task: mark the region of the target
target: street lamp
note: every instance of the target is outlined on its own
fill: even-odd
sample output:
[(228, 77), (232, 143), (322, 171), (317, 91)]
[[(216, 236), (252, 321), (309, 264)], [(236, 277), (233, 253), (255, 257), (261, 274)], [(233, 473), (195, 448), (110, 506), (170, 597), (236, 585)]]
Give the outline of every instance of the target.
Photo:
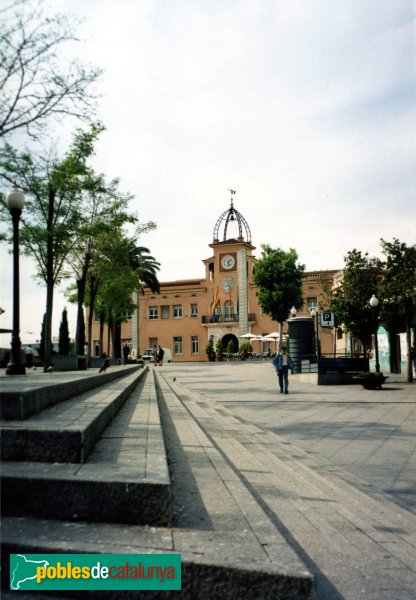
[(292, 317), (296, 317), (297, 312), (297, 308), (296, 310), (295, 306), (292, 306), (291, 310), (290, 311)]
[(369, 302), (370, 305), (373, 310), (374, 327), (375, 343), (375, 350), (376, 368), (376, 372), (379, 373), (380, 371), (379, 357), (378, 346), (378, 341), (377, 334), (378, 328), (377, 309), (379, 301), (375, 295), (373, 294)]
[(25, 203), (25, 198), (23, 192), (14, 185), (6, 197), (6, 204), (12, 217), (13, 229), (13, 326), (11, 344), (11, 357), (6, 369), (6, 375), (21, 375), (27, 373), (21, 359), (20, 322), (20, 315), (19, 266), (19, 222), (23, 207)]
[(318, 322), (318, 311), (313, 307), (310, 312), (312, 318), (315, 319), (316, 335), (316, 354), (318, 361), (319, 359), (319, 341)]

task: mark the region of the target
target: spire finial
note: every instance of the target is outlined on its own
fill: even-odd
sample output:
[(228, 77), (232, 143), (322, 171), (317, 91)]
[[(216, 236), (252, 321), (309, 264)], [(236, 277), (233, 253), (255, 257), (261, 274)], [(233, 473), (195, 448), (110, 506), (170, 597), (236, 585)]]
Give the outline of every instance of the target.
[(236, 191), (231, 189), (228, 189), (229, 193), (230, 191), (231, 197), (230, 199), (231, 203), (231, 208), (233, 208), (233, 195), (237, 194), (236, 193)]

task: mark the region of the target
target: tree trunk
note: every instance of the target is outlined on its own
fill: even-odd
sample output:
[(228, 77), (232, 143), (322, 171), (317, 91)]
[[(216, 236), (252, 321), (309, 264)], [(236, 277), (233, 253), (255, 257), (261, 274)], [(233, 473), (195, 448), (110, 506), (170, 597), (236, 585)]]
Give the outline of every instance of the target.
[(47, 286), (46, 308), (45, 315), (45, 342), (44, 365), (44, 372), (52, 363), (52, 323), (53, 305), (53, 301), (54, 283), (48, 281)]
[(114, 326), (113, 349), (113, 354), (114, 358), (121, 358), (122, 353), (121, 350), (121, 322), (117, 317), (114, 321)]
[[(90, 262), (90, 257), (88, 251), (86, 254), (81, 276), (77, 281), (77, 315), (76, 338), (76, 352), (80, 355), (84, 355), (85, 337), (85, 330), (84, 307), (86, 288), (87, 278)], [(90, 353), (90, 344), (87, 352)]]
[(85, 330), (83, 335), (82, 330), (84, 326), (83, 309), (83, 305), (85, 296), (85, 292), (86, 282), (83, 278), (76, 280), (77, 290), (77, 314), (76, 333), (75, 340), (76, 354), (80, 355), (84, 355), (85, 333)]
[(279, 322), (279, 340), (278, 353), (280, 354), (282, 347), (282, 337), (283, 323), (281, 322)]
[(52, 363), (52, 320), (53, 306), (54, 280), (54, 257), (53, 238), (52, 234), (55, 202), (55, 190), (49, 187), (48, 194), (48, 206), (47, 229), (46, 256), (46, 303), (45, 326), (45, 344), (44, 367), (45, 372)]
[(105, 323), (103, 314), (101, 314), (100, 317), (100, 322), (99, 341), (99, 348), (100, 356), (103, 352), (103, 345), (104, 329), (104, 325)]
[[(89, 303), (88, 326), (88, 359), (95, 354), (95, 348), (93, 352), (92, 345), (92, 328), (94, 317), (94, 310), (95, 302), (97, 291), (96, 279), (93, 275), (90, 279), (90, 294)], [(102, 339), (100, 339), (100, 349), (99, 353), (102, 354)]]

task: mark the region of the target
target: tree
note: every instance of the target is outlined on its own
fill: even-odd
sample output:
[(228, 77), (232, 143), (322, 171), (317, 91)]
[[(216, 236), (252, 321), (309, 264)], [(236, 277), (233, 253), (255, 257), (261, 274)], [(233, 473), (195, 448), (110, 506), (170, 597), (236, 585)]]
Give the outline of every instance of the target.
[(364, 353), (366, 353), (371, 344), (371, 339), (374, 332), (374, 314), (369, 302), (371, 295), (380, 296), (380, 285), (382, 262), (376, 258), (370, 258), (367, 253), (363, 254), (359, 251), (355, 249), (348, 252), (344, 260), (345, 264), (342, 283), (340, 287), (334, 290), (330, 299), (330, 308), (335, 314), (336, 323), (342, 323), (344, 330), (361, 341)]
[[(113, 355), (117, 358), (121, 357), (121, 324), (136, 308), (131, 297), (134, 291), (142, 292), (143, 283), (148, 285), (153, 292), (159, 293), (159, 282), (156, 275), (160, 265), (149, 253), (149, 249), (137, 245), (136, 237), (129, 238), (120, 228), (102, 236), (98, 250), (100, 257), (90, 271), (86, 298), (89, 309), (88, 330), (88, 340), (91, 345), (92, 316), (95, 311), (100, 317), (100, 346), (102, 346), (102, 331), (104, 322), (108, 322), (109, 334), (113, 342)], [(154, 227), (154, 223), (143, 226), (140, 231), (146, 230), (147, 227)]]
[(212, 361), (215, 355), (214, 344), (213, 338), (214, 337), (210, 336), (205, 350), (207, 357), (209, 361)]
[(390, 242), (381, 239), (381, 245), (386, 258), (385, 265), (386, 269), (382, 284), (382, 299), (380, 313), (380, 319), (389, 331), (395, 333), (406, 330), (408, 367), (407, 378), (408, 382), (413, 382), (412, 361), (410, 356), (411, 348), (411, 327), (416, 325), (416, 245), (408, 246), (395, 238)]
[[(291, 248), (288, 253), (280, 248), (274, 249), (267, 245), (262, 245), (262, 257), (256, 261), (254, 269), (254, 281), (257, 287), (257, 294), (262, 310), (272, 318), (279, 323), (280, 334), (282, 333), (283, 322), (287, 319), (289, 311), (292, 306), (298, 307), (303, 304), (302, 287), (302, 282), (305, 266), (299, 263), (297, 251)], [(280, 335), (280, 342), (279, 347), (281, 347), (282, 335)]]
[(44, 313), (41, 326), (40, 339), (38, 351), (41, 361), (44, 362), (45, 352), (45, 332), (46, 316)]
[(67, 314), (67, 310), (68, 309), (64, 308), (62, 313), (62, 317), (59, 330), (59, 355), (68, 355), (70, 348), (70, 342), (68, 321)]
[(90, 90), (101, 74), (100, 70), (86, 68), (77, 61), (62, 61), (62, 57), (58, 59), (58, 50), (63, 45), (76, 40), (75, 34), (76, 20), (59, 14), (51, 15), (44, 9), (42, 0), (23, 0), (10, 3), (8, 7), (1, 9), (2, 27), (0, 38), (0, 138), (19, 130), (23, 129), (32, 136), (36, 136), (49, 117), (54, 116), (70, 115), (85, 119), (93, 107), (94, 92)]
[(128, 203), (131, 198), (129, 194), (121, 194), (118, 189), (118, 182), (117, 178), (107, 184), (103, 175), (96, 175), (91, 169), (84, 183), (81, 201), (82, 210), (80, 212), (77, 227), (77, 241), (72, 246), (70, 251), (67, 255), (66, 261), (76, 275), (77, 292), (76, 299), (78, 305), (76, 333), (76, 345), (78, 354), (83, 354), (85, 342), (85, 328), (83, 312), (88, 276), (95, 263), (100, 260), (100, 240), (105, 236), (113, 236), (115, 231), (127, 223), (134, 224), (138, 219), (128, 211)]
[(89, 172), (86, 163), (93, 151), (95, 139), (102, 130), (101, 124), (93, 124), (87, 132), (78, 131), (69, 150), (61, 161), (54, 157), (33, 154), (26, 152), (19, 153), (7, 143), (0, 157), (0, 177), (22, 189), (26, 195), (26, 206), (21, 218), (21, 229), (20, 244), (24, 253), (36, 260), (37, 277), (45, 282), (46, 290), (45, 356), (44, 365), (45, 370), (49, 366), (52, 354), (51, 333), (54, 288), (68, 274), (65, 270), (66, 258), (80, 234), (78, 225), (80, 216), (80, 199)]

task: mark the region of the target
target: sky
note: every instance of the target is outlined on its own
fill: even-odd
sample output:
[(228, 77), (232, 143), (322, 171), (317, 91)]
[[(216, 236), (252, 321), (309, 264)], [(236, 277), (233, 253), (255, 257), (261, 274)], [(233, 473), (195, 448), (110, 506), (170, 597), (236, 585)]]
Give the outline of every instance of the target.
[[(380, 257), (380, 238), (416, 244), (416, 127), (415, 6), (412, 0), (173, 0), (54, 0), (52, 8), (84, 19), (78, 30), (80, 41), (65, 50), (83, 62), (103, 68), (97, 114), (107, 129), (98, 142), (94, 166), (110, 178), (120, 177), (120, 188), (136, 196), (131, 205), (143, 222), (156, 221), (157, 229), (139, 240), (161, 264), (160, 281), (204, 277), (203, 259), (210, 257), (214, 226), (220, 214), (230, 206), (229, 188), (235, 189), (234, 206), (249, 223), (256, 256), (260, 257), (262, 244), (296, 250), (307, 270), (342, 269), (345, 253), (354, 248)], [(45, 290), (33, 281), (34, 263), (25, 257), (21, 266), (21, 336), (23, 343), (38, 339), (45, 302)], [(2, 306), (7, 312), (1, 318), (1, 327), (11, 326), (11, 259), (2, 247)], [(55, 296), (53, 334), (57, 334), (65, 298), (59, 289)], [(56, 138), (67, 139), (72, 132), (63, 125), (50, 130)], [(70, 330), (75, 330), (75, 309), (68, 305)], [(9, 337), (1, 335), (0, 345), (8, 345)]]

